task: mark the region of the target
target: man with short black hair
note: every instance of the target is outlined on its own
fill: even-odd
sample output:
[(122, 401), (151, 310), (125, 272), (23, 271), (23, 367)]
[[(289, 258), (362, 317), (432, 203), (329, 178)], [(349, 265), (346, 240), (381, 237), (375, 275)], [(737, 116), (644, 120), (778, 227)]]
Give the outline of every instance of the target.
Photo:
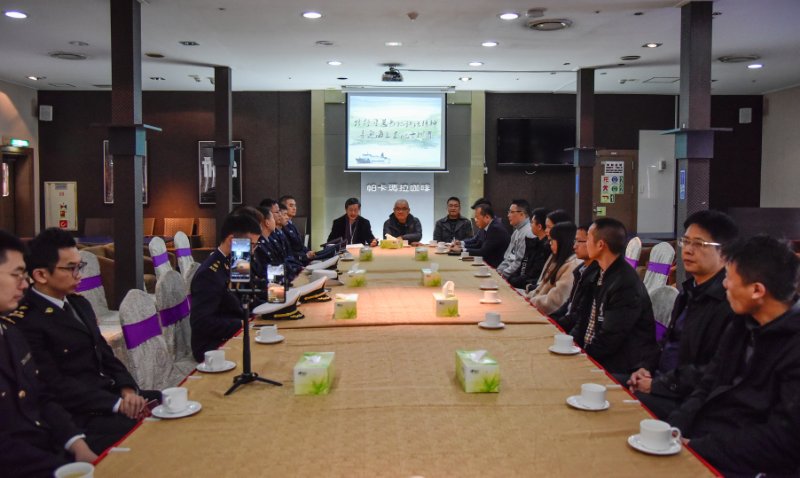
[(583, 261), (581, 265), (573, 270), (574, 277), (572, 290), (566, 303), (549, 316), (568, 334), (581, 318), (589, 315), (593, 298), (592, 294), (599, 272), (599, 265), (589, 257), (587, 244), (588, 240), (588, 231), (590, 226), (584, 225), (577, 228), (573, 248), (576, 258)]
[(597, 218), (590, 227), (587, 236), (587, 251), (590, 258), (598, 263), (600, 269), (592, 295), (592, 303), (588, 315), (580, 318), (571, 333), (577, 344), (608, 371), (626, 380), (630, 373), (651, 363), (657, 351), (655, 339), (655, 324), (651, 302), (647, 290), (634, 269), (625, 262), (623, 255), (626, 243), (626, 229), (620, 221), (610, 218)]
[(628, 384), (642, 402), (661, 419), (665, 419), (692, 393), (699, 383), (705, 369), (716, 351), (723, 331), (734, 315), (727, 300), (723, 283), (725, 276), (725, 263), (720, 249), (735, 239), (739, 230), (730, 217), (720, 211), (703, 210), (690, 215), (684, 223), (685, 233), (678, 241), (685, 270), (690, 277), (682, 284), (681, 292), (676, 299), (666, 333), (659, 343), (660, 353), (657, 361), (649, 368), (641, 368), (630, 376)]
[(383, 228), (384, 237), (388, 234), (400, 240), (406, 240), (410, 244), (418, 243), (422, 238), (422, 227), (419, 219), (410, 214), (410, 209), (408, 201), (404, 199), (398, 199), (394, 205), (393, 212), (385, 222)]
[(247, 214), (229, 214), (225, 219), (220, 230), (220, 242), (217, 249), (200, 265), (191, 283), (191, 308), (190, 321), (192, 332), (191, 338), (193, 355), (198, 362), (202, 362), (206, 351), (217, 349), (223, 343), (232, 337), (241, 328), (244, 313), (239, 298), (229, 290), (231, 246), (233, 238), (248, 238), (251, 244), (251, 250), (257, 245), (261, 232), (261, 228), (257, 220)]
[(283, 205), (286, 209), (286, 221), (284, 225), (283, 230), (287, 238), (294, 256), (298, 258), (304, 265), (308, 264), (316, 256), (315, 252), (306, 247), (304, 239), (295, 225), (294, 226), (293, 220), (297, 213), (297, 203), (295, 198), (290, 195), (284, 195), (279, 198), (279, 203)]
[(497, 271), (502, 277), (507, 278), (516, 272), (519, 268), (525, 253), (525, 241), (534, 237), (530, 227), (530, 205), (525, 199), (514, 199), (509, 207), (507, 215), (509, 222), (514, 229), (508, 246), (503, 256), (503, 260), (497, 267)]
[(19, 239), (5, 231), (0, 230), (0, 314), (9, 314), (0, 316), (0, 406), (0, 468), (10, 476), (51, 476), (54, 470), (67, 462), (65, 452), (69, 452), (76, 461), (92, 462), (98, 457), (89, 447), (82, 432), (74, 425), (70, 416), (45, 390), (44, 384), (39, 381), (39, 371), (24, 335), (14, 326), (22, 313), (12, 312), (18, 305), (28, 287), (28, 278), (23, 257), (24, 247)]
[(368, 245), (373, 247), (377, 245), (377, 239), (374, 237), (369, 220), (360, 215), (361, 208), (361, 204), (358, 198), (352, 197), (345, 200), (345, 214), (334, 220), (327, 241), (328, 243), (337, 242), (347, 244), (359, 244)]
[(474, 216), (477, 226), (484, 230), (483, 240), (478, 248), (465, 248), (470, 256), (481, 256), (487, 264), (493, 267), (497, 267), (502, 262), (504, 253), (510, 241), (510, 235), (503, 225), (494, 220), (494, 213), (488, 204), (480, 204), (475, 209)]
[(691, 447), (726, 476), (796, 476), (800, 467), (800, 342), (800, 303), (795, 301), (800, 275), (800, 260), (786, 244), (768, 236), (757, 236), (749, 239), (736, 241), (723, 248), (723, 255), (727, 261), (724, 285), (728, 302), (736, 316), (732, 317), (720, 341), (719, 347), (698, 386), (678, 410), (669, 417), (669, 422), (679, 428)]
[(450, 197), (447, 201), (447, 207), (448, 215), (436, 222), (433, 237), (436, 242), (447, 242), (451, 243), (455, 240), (461, 240), (472, 237), (473, 233), (471, 224), (469, 220), (461, 215), (461, 205), (459, 197)]
[(116, 358), (100, 332), (92, 306), (85, 298), (74, 293), (81, 279), (81, 271), (85, 265), (70, 233), (57, 228), (44, 230), (30, 242), (26, 262), (28, 272), (33, 282), (17, 312), (17, 324), (27, 340), (48, 390), (63, 407), (71, 413), (76, 424), (86, 430), (88, 445), (98, 454), (116, 442), (135, 426), (139, 419), (150, 414), (146, 406), (148, 399), (158, 399), (161, 395), (156, 391), (140, 391), (134, 379), (124, 365)]
[(524, 254), (518, 270), (507, 279), (510, 284), (515, 288), (525, 290), (526, 288), (532, 290), (537, 286), (539, 278), (546, 262), (550, 255), (551, 251), (545, 229), (545, 225), (546, 217), (549, 212), (546, 208), (535, 208), (531, 216), (530, 227), (533, 237), (525, 239)]

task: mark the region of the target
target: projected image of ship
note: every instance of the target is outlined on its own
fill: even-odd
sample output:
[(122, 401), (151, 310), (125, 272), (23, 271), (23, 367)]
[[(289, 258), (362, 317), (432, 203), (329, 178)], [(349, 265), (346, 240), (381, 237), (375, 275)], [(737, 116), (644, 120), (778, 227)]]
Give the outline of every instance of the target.
[(356, 158), (356, 161), (360, 164), (389, 164), (391, 160), (382, 153), (378, 155), (367, 153), (365, 153)]

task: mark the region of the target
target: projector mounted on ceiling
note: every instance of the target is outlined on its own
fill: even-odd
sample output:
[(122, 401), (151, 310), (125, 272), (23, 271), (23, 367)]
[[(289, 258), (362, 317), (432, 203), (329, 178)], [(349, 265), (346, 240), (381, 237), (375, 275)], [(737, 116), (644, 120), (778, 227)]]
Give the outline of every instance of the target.
[(383, 73), (382, 77), (382, 81), (387, 82), (402, 82), (403, 78), (402, 74), (394, 66), (390, 66), (388, 70)]

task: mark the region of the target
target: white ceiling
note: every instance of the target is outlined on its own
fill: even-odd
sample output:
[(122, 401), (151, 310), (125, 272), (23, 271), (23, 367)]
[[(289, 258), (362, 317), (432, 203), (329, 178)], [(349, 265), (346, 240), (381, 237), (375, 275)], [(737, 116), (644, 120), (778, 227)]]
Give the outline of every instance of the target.
[[(388, 84), (408, 86), (452, 86), (466, 90), (545, 92), (575, 92), (575, 69), (625, 63), (624, 67), (613, 66), (599, 69), (595, 80), (597, 92), (678, 94), (678, 83), (645, 83), (652, 77), (679, 77), (680, 0), (548, 0), (542, 1), (498, 0), (142, 0), (142, 51), (162, 53), (165, 59), (143, 58), (143, 89), (148, 90), (212, 91), (213, 65), (231, 66), (234, 91), (302, 90), (336, 88), (346, 85), (388, 85), (380, 81), (384, 63), (400, 63), (405, 82)], [(111, 83), (109, 0), (0, 0), (0, 10), (21, 9), (30, 15), (25, 21), (0, 16), (0, 80), (47, 90), (95, 90)], [(713, 94), (760, 94), (800, 84), (800, 0), (716, 0), (713, 9), (722, 13), (713, 20), (713, 56), (758, 53), (765, 68), (750, 71), (745, 65), (712, 62)], [(496, 16), (505, 11), (525, 12), (533, 7), (546, 8), (545, 18), (569, 18), (574, 26), (559, 32), (539, 32), (525, 28), (525, 16), (509, 23)], [(59, 50), (87, 54), (88, 60), (72, 61), (50, 58), (47, 53)], [(325, 16), (311, 21), (300, 16), (306, 10), (318, 10)], [(484, 40), (498, 40), (497, 48), (481, 47)], [(641, 55), (641, 60), (621, 62), (623, 55)], [(646, 42), (664, 43), (659, 49), (642, 48)], [(386, 41), (402, 41), (402, 47), (385, 47)], [(198, 41), (199, 46), (180, 46), (182, 40)], [(332, 47), (315, 45), (318, 40), (334, 42)], [(468, 67), (473, 60), (485, 62), (483, 67)], [(329, 60), (341, 60), (342, 66), (327, 66)], [(30, 81), (27, 75), (44, 76), (44, 80)], [(408, 12), (418, 12), (416, 20), (409, 20)], [(74, 41), (87, 42), (88, 46), (71, 46)], [(459, 76), (470, 76), (473, 81), (461, 82)], [(199, 75), (200, 83), (189, 75)]]

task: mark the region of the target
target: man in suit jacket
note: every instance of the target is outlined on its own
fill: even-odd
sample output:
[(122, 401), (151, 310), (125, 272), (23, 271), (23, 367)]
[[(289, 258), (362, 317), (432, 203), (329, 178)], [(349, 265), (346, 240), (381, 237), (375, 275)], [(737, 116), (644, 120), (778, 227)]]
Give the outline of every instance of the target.
[(394, 205), (393, 212), (384, 223), (383, 230), (384, 237), (388, 234), (398, 239), (405, 240), (410, 244), (420, 242), (422, 238), (422, 227), (419, 219), (410, 214), (410, 207), (408, 201), (404, 199), (398, 199)]
[(72, 414), (76, 424), (86, 430), (87, 442), (94, 452), (99, 453), (116, 442), (135, 426), (138, 420), (148, 415), (147, 398), (158, 399), (158, 391), (141, 394), (135, 381), (124, 365), (117, 359), (100, 333), (94, 312), (86, 299), (73, 293), (80, 280), (80, 272), (84, 265), (72, 237), (63, 230), (52, 228), (44, 231), (31, 241), (26, 259), (27, 268), (33, 282), (16, 314), (18, 326), (24, 333), (48, 390), (64, 408)]
[(504, 226), (498, 221), (494, 221), (494, 213), (491, 207), (487, 204), (480, 204), (475, 209), (474, 215), (476, 224), (479, 228), (484, 230), (483, 240), (478, 248), (468, 248), (466, 249), (470, 256), (481, 256), (487, 264), (493, 267), (497, 267), (503, 260), (505, 252), (510, 242), (510, 235)]
[(338, 240), (346, 244), (362, 244), (369, 245), (373, 247), (377, 245), (377, 240), (372, 233), (370, 221), (360, 216), (361, 204), (357, 198), (348, 198), (345, 203), (345, 207), (346, 213), (333, 221), (331, 231), (326, 242), (332, 243)]
[(0, 424), (0, 468), (10, 476), (52, 476), (53, 471), (74, 456), (75, 461), (93, 462), (98, 457), (88, 447), (81, 432), (73, 423), (70, 415), (45, 392), (43, 384), (39, 380), (39, 371), (24, 336), (14, 326), (20, 314), (12, 311), (17, 307), (28, 285), (23, 256), (23, 244), (15, 237), (0, 229), (0, 314), (9, 314), (0, 316)]

